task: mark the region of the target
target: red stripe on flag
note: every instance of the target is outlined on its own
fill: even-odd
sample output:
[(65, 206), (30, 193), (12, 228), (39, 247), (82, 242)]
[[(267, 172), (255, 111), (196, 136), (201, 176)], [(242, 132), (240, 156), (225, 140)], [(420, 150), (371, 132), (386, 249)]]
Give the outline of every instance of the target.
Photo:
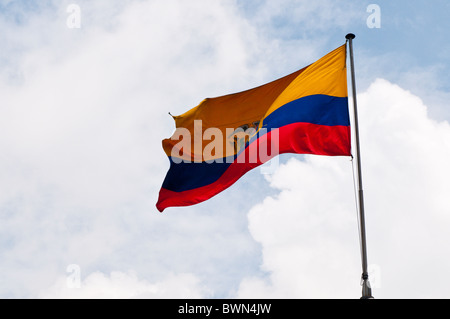
[[(243, 152), (239, 156), (216, 182), (202, 187), (181, 192), (176, 192), (161, 188), (157, 208), (161, 212), (169, 207), (188, 206), (200, 203), (216, 195), (232, 185), (246, 173), (252, 169), (261, 165), (277, 155), (285, 153), (310, 154), (332, 156), (351, 156), (351, 135), (349, 126), (327, 126), (308, 123), (296, 123), (284, 126), (278, 129), (279, 139), (279, 154), (271, 154), (263, 162), (258, 158), (257, 163), (245, 163), (242, 157), (249, 158), (249, 147)], [(270, 145), (273, 132), (271, 131), (251, 143), (258, 143), (258, 147), (268, 149), (268, 145)]]

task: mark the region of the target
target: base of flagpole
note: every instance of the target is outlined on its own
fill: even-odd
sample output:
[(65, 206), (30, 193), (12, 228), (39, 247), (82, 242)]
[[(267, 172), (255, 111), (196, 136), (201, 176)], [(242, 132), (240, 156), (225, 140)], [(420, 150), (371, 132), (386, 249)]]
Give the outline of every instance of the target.
[(370, 283), (368, 279), (363, 279), (362, 287), (362, 295), (361, 299), (374, 299), (374, 297), (372, 295), (372, 293)]

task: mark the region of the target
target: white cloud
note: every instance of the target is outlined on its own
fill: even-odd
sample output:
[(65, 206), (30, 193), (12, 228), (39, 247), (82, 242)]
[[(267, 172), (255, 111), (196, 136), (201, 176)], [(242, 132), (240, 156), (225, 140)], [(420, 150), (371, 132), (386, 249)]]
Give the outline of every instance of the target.
[[(450, 225), (450, 205), (447, 198), (450, 170), (447, 162), (450, 157), (450, 126), (448, 122), (437, 122), (428, 117), (427, 108), (419, 98), (391, 83), (379, 79), (372, 84), (367, 91), (359, 95), (363, 174), (366, 202), (366, 219), (369, 260), (376, 271), (373, 275), (375, 298), (448, 298), (448, 281), (441, 274), (450, 266), (449, 249), (445, 243), (449, 240), (447, 229)], [(355, 203), (353, 193), (351, 163), (346, 158), (326, 158), (311, 156), (303, 162), (293, 159), (281, 167), (270, 179), (271, 186), (280, 191), (277, 197), (269, 197), (250, 211), (249, 222), (251, 233), (263, 248), (262, 270), (267, 272), (268, 276), (248, 278), (242, 282), (239, 297), (248, 297), (258, 290), (258, 297), (309, 298), (356, 298), (360, 295), (359, 278), (361, 272)]]
[[(233, 261), (245, 259), (252, 244), (248, 233), (239, 233), (246, 216), (231, 221), (228, 214), (208, 215), (208, 205), (196, 211), (204, 212), (203, 219), (192, 215), (192, 209), (160, 215), (155, 208), (156, 198), (168, 167), (168, 161), (161, 147), (161, 140), (171, 135), (174, 124), (168, 113), (178, 114), (195, 105), (208, 94), (224, 94), (239, 88), (249, 79), (257, 79), (264, 71), (251, 72), (248, 66), (253, 53), (252, 42), (255, 36), (230, 4), (207, 1), (131, 1), (119, 9), (114, 1), (85, 1), (79, 3), (81, 10), (81, 29), (67, 29), (65, 4), (45, 8), (21, 26), (2, 20), (5, 31), (12, 30), (18, 37), (8, 39), (9, 58), (19, 49), (20, 54), (12, 59), (14, 72), (3, 74), (0, 89), (2, 97), (0, 124), (0, 205), (1, 209), (0, 244), (2, 257), (0, 295), (8, 297), (32, 297), (44, 288), (52, 285), (68, 264), (80, 264), (87, 273), (133, 270), (156, 283), (169, 272), (184, 273), (200, 272), (200, 279), (222, 286), (234, 272), (248, 271), (247, 266), (225, 269)], [(221, 269), (230, 273), (216, 280)], [(12, 80), (11, 74), (20, 74), (19, 80)], [(233, 243), (240, 242), (238, 250)], [(218, 251), (230, 253), (221, 256)]]
[(73, 285), (67, 278), (61, 278), (52, 286), (39, 294), (39, 298), (50, 299), (162, 299), (166, 298), (175, 299), (194, 299), (207, 298), (209, 293), (204, 287), (200, 286), (199, 281), (196, 277), (190, 274), (171, 275), (168, 279), (155, 283), (150, 283), (145, 280), (140, 280), (134, 272), (122, 273), (124, 272), (113, 272), (108, 276), (100, 272), (96, 272), (88, 276), (77, 285)]

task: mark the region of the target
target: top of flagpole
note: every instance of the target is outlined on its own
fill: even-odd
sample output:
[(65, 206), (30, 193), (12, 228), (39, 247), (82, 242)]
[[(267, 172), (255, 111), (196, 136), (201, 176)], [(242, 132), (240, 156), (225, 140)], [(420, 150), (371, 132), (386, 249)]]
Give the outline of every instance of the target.
[(356, 34), (350, 33), (346, 35), (346, 39), (348, 40), (353, 39), (357, 36), (354, 35)]

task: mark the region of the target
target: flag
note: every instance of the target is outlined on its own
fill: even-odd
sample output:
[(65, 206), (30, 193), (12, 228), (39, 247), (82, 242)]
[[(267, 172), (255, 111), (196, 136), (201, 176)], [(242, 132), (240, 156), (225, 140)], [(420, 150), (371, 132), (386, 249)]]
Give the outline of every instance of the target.
[(250, 90), (219, 97), (205, 99), (196, 107), (179, 116), (174, 116), (176, 130), (171, 138), (163, 140), (163, 148), (170, 160), (170, 167), (159, 194), (157, 209), (161, 212), (170, 207), (193, 205), (207, 200), (228, 188), (250, 170), (268, 161), (275, 156), (285, 153), (325, 155), (330, 156), (351, 156), (351, 139), (347, 89), (346, 45), (342, 45), (312, 64), (287, 76)]

